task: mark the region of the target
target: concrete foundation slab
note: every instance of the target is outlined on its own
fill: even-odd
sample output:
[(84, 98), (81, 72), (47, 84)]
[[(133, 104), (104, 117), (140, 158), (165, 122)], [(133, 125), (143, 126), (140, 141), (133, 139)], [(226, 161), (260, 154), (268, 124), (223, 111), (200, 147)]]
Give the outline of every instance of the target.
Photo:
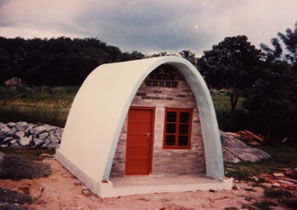
[(101, 183), (101, 191), (100, 196), (104, 198), (105, 197), (112, 197), (139, 194), (159, 193), (164, 192), (183, 192), (187, 191), (208, 190), (231, 190), (232, 186), (233, 178), (225, 178), (221, 181), (210, 178), (203, 175), (189, 175), (167, 176), (158, 176), (150, 175), (148, 176), (127, 176), (119, 178), (111, 178), (111, 180), (105, 183)]

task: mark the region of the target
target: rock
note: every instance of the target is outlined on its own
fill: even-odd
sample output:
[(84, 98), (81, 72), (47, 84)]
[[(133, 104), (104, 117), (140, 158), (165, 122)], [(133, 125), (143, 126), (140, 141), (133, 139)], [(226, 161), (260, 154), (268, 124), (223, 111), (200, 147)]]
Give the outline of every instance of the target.
[(21, 131), (25, 131), (27, 128), (28, 127), (28, 123), (26, 122), (21, 122), (23, 121), (16, 123), (16, 125), (15, 126), (17, 130)]
[(33, 128), (32, 131), (33, 134), (38, 135), (38, 134), (44, 132), (42, 131), (46, 131), (46, 128), (43, 126), (37, 126)]
[(252, 180), (256, 182), (259, 181), (259, 178), (255, 176), (252, 176), (251, 178), (250, 176), (251, 180)]
[(0, 125), (0, 139), (3, 138), (4, 138), (8, 135), (6, 134), (9, 133), (10, 129), (8, 126), (2, 123)]
[(226, 147), (244, 148), (248, 148), (250, 147), (245, 144), (245, 143), (240, 140), (226, 134), (222, 131), (220, 131), (222, 145)]
[(38, 138), (34, 138), (33, 140), (34, 144), (36, 147), (41, 145), (43, 142), (44, 141)]
[(62, 128), (58, 128), (57, 130), (56, 128), (55, 134), (57, 137), (61, 139), (63, 133), (63, 129)]
[(295, 184), (289, 181), (283, 180), (279, 180), (277, 181), (283, 184), (291, 185), (295, 185)]
[(29, 123), (25, 131), (25, 133), (30, 133), (30, 135), (32, 130), (35, 126), (35, 125), (30, 123)]
[(223, 157), (225, 162), (237, 163), (241, 161), (257, 162), (266, 159), (271, 158), (271, 156), (267, 153), (259, 149), (248, 147), (245, 143), (240, 140), (235, 138), (235, 137), (228, 135), (221, 131), (220, 130), (221, 139), (223, 150)]
[(61, 140), (62, 139), (54, 135), (50, 134), (50, 140), (55, 143), (58, 144), (56, 143), (60, 143)]
[(14, 134), (21, 139), (21, 138), (25, 136), (25, 132), (23, 131), (19, 131)]
[(87, 189), (82, 189), (81, 193), (86, 197), (89, 197), (93, 194)]
[(2, 140), (2, 144), (4, 144), (14, 139), (13, 137), (6, 137)]
[(48, 125), (49, 124), (44, 124), (43, 127), (44, 127), (46, 131), (50, 132), (50, 131), (55, 129), (59, 127)]
[(18, 142), (16, 141), (18, 140), (14, 139), (10, 141), (10, 144), (16, 144)]
[(18, 130), (14, 127), (13, 126), (7, 134), (7, 136), (13, 136), (17, 131)]
[(31, 142), (32, 140), (32, 136), (28, 137), (22, 137), (19, 142), (20, 144), (20, 145), (24, 146), (28, 146)]
[(10, 123), (7, 123), (7, 126), (11, 127), (9, 128), (15, 127), (16, 123), (12, 122), (8, 122)]
[(14, 143), (10, 145), (10, 148), (19, 148), (23, 147), (16, 142), (18, 141), (14, 142)]
[(278, 177), (283, 177), (285, 175), (282, 173), (273, 173), (273, 176)]
[(271, 188), (272, 186), (272, 184), (270, 183), (261, 183), (260, 185), (267, 188)]
[(49, 139), (45, 139), (44, 141), (44, 145), (48, 146), (51, 142)]
[(43, 132), (39, 134), (38, 137), (40, 139), (44, 140), (48, 138), (49, 134), (48, 132)]

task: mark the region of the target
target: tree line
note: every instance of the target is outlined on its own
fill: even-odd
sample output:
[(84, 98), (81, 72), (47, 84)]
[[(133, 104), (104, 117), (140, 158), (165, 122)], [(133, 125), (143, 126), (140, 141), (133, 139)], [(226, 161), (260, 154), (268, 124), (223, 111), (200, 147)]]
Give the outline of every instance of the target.
[(101, 64), (114, 62), (131, 60), (143, 58), (145, 56), (140, 52), (135, 51), (131, 52), (123, 52), (117, 47), (109, 45), (95, 38), (73, 39), (63, 37), (48, 39), (42, 39), (36, 38), (26, 40), (22, 38), (8, 38), (0, 37), (0, 84), (13, 77), (19, 77), (28, 85), (66, 86), (77, 86), (81, 84), (89, 73), (95, 68)]
[[(261, 44), (259, 49), (250, 43), (247, 36), (243, 35), (227, 37), (222, 41), (213, 46), (211, 50), (204, 51), (201, 57), (197, 58), (193, 52), (186, 50), (179, 52), (179, 56), (183, 57), (195, 65), (206, 81), (209, 87), (219, 89), (227, 89), (230, 97), (231, 113), (236, 114), (236, 108), (238, 100), (242, 95), (245, 99), (243, 105), (248, 112), (249, 125), (251, 129), (258, 130), (268, 136), (278, 136), (283, 137), (287, 135), (297, 137), (295, 130), (297, 122), (297, 22), (294, 29), (289, 28), (283, 33), (279, 32), (276, 37), (271, 39), (272, 48), (265, 44)], [(137, 51), (129, 52), (122, 52), (118, 47), (109, 45), (95, 38), (73, 39), (64, 37), (48, 39), (31, 39), (15, 38), (11, 39), (0, 37), (0, 84), (11, 77), (19, 77), (28, 85), (67, 86), (79, 86), (93, 69), (101, 64), (139, 59), (147, 57), (153, 57), (169, 55), (178, 55), (164, 52), (147, 55)]]

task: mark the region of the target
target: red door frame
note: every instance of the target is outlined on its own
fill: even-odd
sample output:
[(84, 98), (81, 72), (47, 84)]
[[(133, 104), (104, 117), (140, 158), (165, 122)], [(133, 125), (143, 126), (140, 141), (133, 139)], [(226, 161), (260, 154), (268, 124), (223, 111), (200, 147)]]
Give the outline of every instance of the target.
[[(132, 110), (148, 110), (152, 111), (151, 130), (150, 151), (149, 174), (153, 173), (152, 172), (152, 165), (153, 151), (154, 137), (154, 133), (155, 115), (155, 107), (146, 107), (130, 106), (129, 111)], [(127, 130), (127, 134), (126, 145), (128, 142), (128, 136), (129, 128), (128, 130), (129, 124), (129, 113), (128, 111), (128, 117)], [(136, 176), (134, 175), (127, 175), (126, 171), (127, 159), (127, 151), (126, 149), (126, 154), (125, 159), (126, 157), (125, 164), (125, 175), (128, 176)]]

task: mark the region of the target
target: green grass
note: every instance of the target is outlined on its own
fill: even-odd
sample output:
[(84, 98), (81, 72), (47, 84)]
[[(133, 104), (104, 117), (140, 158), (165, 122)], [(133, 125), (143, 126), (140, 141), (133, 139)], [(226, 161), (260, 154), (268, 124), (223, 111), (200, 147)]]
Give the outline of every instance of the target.
[(33, 123), (45, 123), (54, 125), (64, 127), (67, 117), (69, 111), (74, 97), (77, 91), (78, 91), (78, 87), (32, 87), (22, 86), (20, 87), (0, 87), (0, 110), (1, 122), (20, 121), (25, 121)]
[(1, 102), (5, 101), (12, 101), (17, 100), (29, 102), (29, 101), (33, 102), (47, 100), (45, 101), (55, 102), (55, 101), (63, 99), (65, 101), (72, 101), (74, 97), (78, 90), (78, 87), (64, 86), (66, 87), (49, 87), (45, 86), (37, 87), (22, 86), (16, 87), (10, 87), (0, 86), (0, 90)]
[[(62, 127), (64, 126), (73, 100), (79, 88), (80, 87), (48, 87), (44, 86), (40, 87), (31, 87), (27, 86), (13, 87), (8, 87), (0, 86), (0, 122), (21, 121), (25, 121), (33, 123), (46, 123)], [(230, 97), (227, 95), (220, 95), (218, 91), (212, 89), (211, 93), (214, 103), (220, 128), (224, 130), (239, 130), (245, 127), (245, 122), (248, 122), (244, 118), (244, 112), (242, 105), (243, 98), (240, 98), (238, 104), (236, 113), (230, 113)]]
[(212, 89), (210, 92), (211, 92), (211, 96), (213, 101), (216, 113), (219, 126), (220, 129), (224, 131), (236, 131), (246, 129), (249, 125), (250, 121), (248, 117), (248, 111), (244, 109), (243, 104), (244, 98), (242, 97), (239, 98), (238, 103), (234, 112), (235, 113), (231, 113), (230, 96), (228, 95), (223, 95), (219, 93), (221, 91)]
[(257, 175), (261, 173), (271, 173), (276, 170), (280, 168), (296, 168), (297, 164), (297, 147), (281, 146), (276, 147), (270, 146), (266, 146), (261, 148), (259, 148), (269, 153), (273, 158), (256, 163), (245, 162), (236, 164), (225, 164), (225, 172), (226, 176), (234, 178), (238, 180), (250, 180), (252, 176)]
[[(73, 100), (79, 88), (80, 87), (48, 87), (44, 86), (40, 87), (31, 87), (27, 86), (11, 87), (0, 86), (0, 122), (21, 121), (25, 121), (33, 123), (46, 123), (62, 127), (64, 126)], [(244, 119), (245, 115), (242, 106), (243, 98), (240, 98), (237, 107), (237, 111), (234, 113), (230, 113), (230, 97), (227, 95), (220, 95), (219, 91), (211, 90), (211, 94), (214, 102), (215, 109), (216, 109), (219, 126), (222, 130), (239, 130), (245, 127), (247, 120)]]
[[(211, 95), (214, 105), (216, 111), (219, 112), (229, 112), (231, 111), (230, 96), (228, 95), (222, 95), (218, 93), (219, 92), (215, 90), (211, 90)], [(237, 110), (244, 110), (243, 105), (242, 106), (244, 99), (243, 97), (240, 97), (238, 101), (238, 103), (236, 107)]]
[(43, 123), (64, 127), (68, 114), (70, 107), (71, 106), (67, 107), (59, 106), (58, 102), (57, 105), (53, 106), (38, 104), (32, 105), (25, 102), (22, 103), (9, 105), (0, 105), (0, 111), (1, 121), (4, 122), (11, 122), (24, 121), (32, 123)]

